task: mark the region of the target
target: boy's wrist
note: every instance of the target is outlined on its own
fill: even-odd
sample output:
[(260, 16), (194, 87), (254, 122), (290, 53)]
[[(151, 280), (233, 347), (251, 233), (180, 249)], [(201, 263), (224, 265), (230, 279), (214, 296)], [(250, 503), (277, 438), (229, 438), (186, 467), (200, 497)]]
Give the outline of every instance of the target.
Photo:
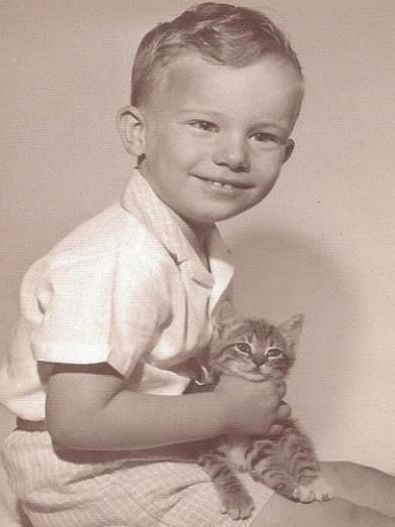
[(216, 392), (212, 393), (212, 397), (213, 395), (212, 407), (215, 423), (215, 431), (213, 435), (214, 436), (222, 435), (231, 431), (233, 427), (233, 421), (231, 418), (231, 412), (229, 412), (229, 399), (228, 394)]
[(203, 439), (222, 435), (228, 431), (230, 427), (228, 421), (228, 413), (226, 405), (226, 395), (213, 392), (207, 392), (205, 393), (197, 393), (185, 395), (182, 397), (188, 397), (191, 403), (190, 409), (196, 420), (196, 424), (200, 421), (201, 429), (199, 425), (198, 427), (200, 430), (200, 439)]

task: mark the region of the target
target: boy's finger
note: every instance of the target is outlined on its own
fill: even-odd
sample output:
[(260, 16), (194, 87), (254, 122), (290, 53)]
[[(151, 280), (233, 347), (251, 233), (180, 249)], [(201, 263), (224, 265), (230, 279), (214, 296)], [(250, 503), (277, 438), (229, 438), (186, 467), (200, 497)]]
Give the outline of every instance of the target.
[(284, 381), (280, 381), (277, 383), (277, 393), (280, 398), (283, 399), (286, 393), (287, 387), (285, 382)]
[(276, 413), (276, 421), (279, 420), (284, 420), (290, 417), (291, 413), (291, 408), (288, 404), (283, 401), (282, 400), (281, 404)]

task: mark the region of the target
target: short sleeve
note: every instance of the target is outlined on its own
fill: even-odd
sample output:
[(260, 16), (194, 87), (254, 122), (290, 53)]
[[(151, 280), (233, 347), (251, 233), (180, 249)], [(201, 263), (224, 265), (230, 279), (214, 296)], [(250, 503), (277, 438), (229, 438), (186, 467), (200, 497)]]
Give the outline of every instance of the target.
[(90, 364), (106, 362), (123, 375), (128, 376), (141, 356), (152, 349), (159, 335), (161, 325), (166, 317), (165, 302), (157, 267), (152, 269), (147, 256), (137, 251), (116, 250), (103, 253), (73, 254), (54, 265), (45, 274), (36, 290), (36, 302), (42, 316), (32, 333), (32, 345), (35, 359), (39, 361), (75, 364)]

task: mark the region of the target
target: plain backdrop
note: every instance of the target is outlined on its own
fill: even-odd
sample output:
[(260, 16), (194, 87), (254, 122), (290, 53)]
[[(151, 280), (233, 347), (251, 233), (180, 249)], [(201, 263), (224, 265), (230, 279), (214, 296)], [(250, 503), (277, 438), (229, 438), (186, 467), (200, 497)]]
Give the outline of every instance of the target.
[[(395, 472), (395, 301), (394, 208), (395, 38), (395, 4), (394, 0), (263, 0), (238, 3), (260, 8), (286, 30), (303, 64), (308, 92), (295, 135), (297, 147), (272, 194), (258, 207), (220, 226), (237, 263), (236, 302), (245, 314), (280, 321), (297, 312), (305, 312), (306, 319), (298, 360), (292, 373), (287, 397), (297, 416), (315, 442), (321, 459), (350, 459)], [(137, 42), (154, 23), (173, 17), (193, 2), (176, 0), (2, 0), (1, 5), (1, 43), (2, 75), (0, 140), (2, 152), (0, 190), (1, 219), (0, 348), (3, 354), (18, 313), (18, 291), (25, 269), (71, 229), (118, 197), (131, 171), (132, 159), (125, 154), (116, 133), (114, 116), (119, 108), (128, 102), (130, 69)]]

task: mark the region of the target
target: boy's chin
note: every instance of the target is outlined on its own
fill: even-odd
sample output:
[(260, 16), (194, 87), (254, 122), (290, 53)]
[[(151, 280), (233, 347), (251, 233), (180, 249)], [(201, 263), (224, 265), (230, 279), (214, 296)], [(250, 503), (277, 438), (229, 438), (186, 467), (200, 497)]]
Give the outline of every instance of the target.
[(242, 213), (245, 209), (238, 211), (234, 211), (221, 214), (216, 213), (214, 214), (209, 214), (193, 217), (182, 217), (190, 226), (203, 227), (201, 228), (213, 226), (217, 223), (227, 220), (236, 216)]

